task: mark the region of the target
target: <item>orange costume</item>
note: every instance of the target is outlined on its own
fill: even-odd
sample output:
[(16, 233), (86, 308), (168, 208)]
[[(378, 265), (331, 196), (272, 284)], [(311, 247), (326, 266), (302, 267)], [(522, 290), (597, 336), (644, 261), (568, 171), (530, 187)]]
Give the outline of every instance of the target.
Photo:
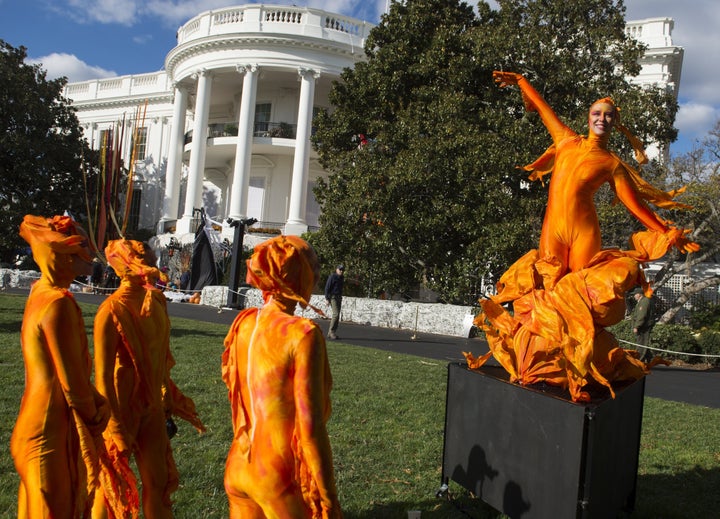
[(231, 519), (289, 518), (342, 518), (336, 490), (331, 449), (326, 429), (331, 407), (329, 398), (332, 382), (324, 337), (316, 323), (293, 315), (297, 303), (306, 306), (319, 276), (318, 260), (312, 248), (301, 238), (293, 236), (279, 236), (256, 246), (247, 268), (247, 281), (263, 291), (265, 305), (260, 309), (253, 308), (242, 311), (235, 320), (225, 340), (222, 368), (223, 379), (228, 387), (232, 411), (234, 437), (228, 456), (225, 473), (225, 487), (229, 499)]
[[(194, 402), (182, 394), (170, 378), (170, 371), (174, 363), (169, 344), (170, 325), (164, 294), (153, 286), (161, 273), (151, 265), (152, 251), (139, 242), (131, 240), (113, 240), (108, 243), (105, 252), (108, 262), (121, 278), (120, 286), (101, 304), (95, 317), (94, 330), (95, 383), (100, 393), (108, 399), (111, 409), (111, 418), (103, 435), (108, 453), (113, 458), (115, 467), (125, 467), (130, 454), (134, 454), (143, 487), (142, 505), (145, 518), (168, 518), (173, 517), (171, 495), (178, 487), (178, 476), (166, 427), (166, 420), (173, 414), (190, 421), (200, 433), (205, 430), (195, 411)], [(105, 491), (97, 493), (93, 513), (93, 519), (110, 516), (138, 517), (138, 501), (131, 489), (104, 487)]]
[(91, 363), (81, 310), (68, 290), (74, 277), (91, 273), (91, 259), (85, 233), (70, 217), (58, 216), (50, 218), (26, 215), (20, 227), (20, 234), (31, 246), (33, 257), (41, 272), (41, 277), (32, 287), (26, 304), (21, 333), (21, 338), (25, 369), (25, 388), (18, 417), (12, 435), (10, 448), (20, 479), (18, 510), (18, 518), (74, 518), (88, 517), (93, 493), (98, 483), (99, 454), (95, 446), (109, 418), (109, 408), (106, 401), (91, 384)]
[[(546, 102), (523, 76), (509, 72), (493, 72), (500, 86), (519, 85), (527, 110), (538, 112), (554, 143), (538, 160), (524, 168), (534, 181), (552, 172), (546, 210), (538, 249), (531, 251), (512, 266), (500, 279), (497, 295), (480, 302), (483, 311), (475, 323), (485, 331), (493, 355), (510, 374), (513, 380), (525, 384), (544, 382), (569, 388), (573, 400), (589, 400), (587, 389), (598, 384), (613, 392), (610, 381), (634, 380), (647, 374), (646, 366), (631, 353), (619, 348), (616, 339), (603, 328), (618, 322), (624, 317), (626, 291), (639, 284), (650, 292), (638, 263), (660, 258), (673, 246), (684, 252), (696, 251), (699, 247), (684, 236), (690, 231), (672, 227), (649, 208), (647, 202), (666, 208), (689, 208), (672, 200), (681, 190), (667, 193), (655, 188), (643, 180), (637, 171), (606, 148), (610, 133), (615, 126), (629, 138), (641, 163), (647, 161), (640, 143), (618, 121), (618, 109), (610, 98), (599, 99), (591, 107), (588, 119), (589, 137), (580, 136), (563, 124)], [(632, 235), (633, 250), (601, 249), (600, 228), (593, 197), (603, 183), (609, 183), (620, 201), (649, 230)], [(490, 355), (477, 359), (466, 353), (470, 366), (479, 367)], [(513, 315), (500, 305), (513, 302)]]

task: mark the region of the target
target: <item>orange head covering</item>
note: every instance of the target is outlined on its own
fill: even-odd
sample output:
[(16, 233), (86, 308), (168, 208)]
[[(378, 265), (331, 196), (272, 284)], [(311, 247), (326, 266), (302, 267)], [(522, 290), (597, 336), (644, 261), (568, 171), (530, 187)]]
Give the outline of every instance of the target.
[(70, 281), (74, 277), (71, 262), (70, 256), (77, 255), (82, 261), (91, 262), (92, 258), (88, 246), (88, 238), (83, 228), (69, 216), (54, 216), (50, 218), (32, 215), (26, 215), (21, 223), (19, 234), (30, 246), (35, 261), (41, 271), (50, 281), (53, 285), (69, 276)]
[(620, 109), (610, 97), (605, 97), (595, 101), (591, 106), (601, 103), (607, 104), (611, 106), (615, 109), (616, 115), (615, 127), (628, 139), (634, 149), (636, 161), (640, 164), (645, 164), (648, 162), (648, 158), (645, 152), (642, 142), (627, 129), (620, 121)]
[(262, 290), (264, 298), (271, 296), (280, 300), (299, 302), (303, 308), (309, 306), (309, 300), (313, 289), (319, 278), (319, 263), (316, 253), (306, 241), (296, 236), (278, 236), (255, 246), (253, 255), (247, 262), (247, 282)]
[(118, 239), (109, 241), (105, 249), (105, 254), (108, 262), (112, 267), (121, 279), (126, 279), (133, 283), (154, 287), (155, 281), (164, 275), (158, 269), (153, 266), (148, 264), (147, 259), (150, 251), (147, 251), (144, 244), (138, 241), (125, 239)]

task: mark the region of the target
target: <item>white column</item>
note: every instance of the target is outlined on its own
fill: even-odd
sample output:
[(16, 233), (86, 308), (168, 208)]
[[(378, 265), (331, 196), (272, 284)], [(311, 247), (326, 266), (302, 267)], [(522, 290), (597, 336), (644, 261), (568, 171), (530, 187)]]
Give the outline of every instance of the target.
[(314, 97), (315, 81), (319, 74), (312, 70), (302, 68), (298, 70), (300, 76), (301, 86), (297, 122), (297, 128), (288, 217), (284, 230), (285, 234), (299, 235), (307, 231), (307, 225), (305, 220), (306, 198), (306, 193), (309, 165), (310, 139)]
[(198, 72), (198, 82), (196, 99), (195, 116), (193, 127), (192, 144), (189, 167), (186, 198), (182, 219), (177, 224), (176, 233), (185, 234), (193, 231), (192, 226), (193, 208), (201, 208), (205, 160), (207, 148), (207, 136), (210, 106), (212, 73), (204, 69)]
[(233, 219), (243, 219), (247, 217), (247, 201), (250, 176), (252, 152), (252, 144), (254, 132), (254, 118), (257, 89), (257, 83), (258, 69), (257, 65), (237, 66), (238, 73), (244, 73), (240, 110), (238, 124), (238, 133), (234, 168), (231, 185), (231, 191), (229, 217)]
[(165, 174), (165, 189), (162, 213), (159, 225), (158, 233), (165, 232), (167, 222), (174, 222), (178, 216), (179, 194), (182, 175), (182, 154), (184, 146), (184, 138), (188, 97), (186, 88), (176, 84), (174, 90), (174, 99), (172, 124), (168, 154), (168, 161)]

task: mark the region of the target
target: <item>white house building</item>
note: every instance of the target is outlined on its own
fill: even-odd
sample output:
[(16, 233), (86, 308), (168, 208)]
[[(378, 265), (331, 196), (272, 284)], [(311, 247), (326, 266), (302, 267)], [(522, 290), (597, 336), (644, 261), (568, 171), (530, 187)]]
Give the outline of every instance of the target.
[[(299, 234), (318, 225), (319, 208), (312, 191), (317, 178), (325, 175), (310, 144), (312, 115), (318, 108), (330, 108), (328, 97), (332, 82), (338, 79), (342, 70), (364, 59), (363, 46), (373, 24), (316, 9), (253, 4), (203, 12), (178, 29), (177, 46), (169, 50), (163, 71), (67, 84), (64, 94), (78, 110), (78, 118), (89, 141), (99, 149), (104, 133), (124, 121), (124, 163), (130, 164), (131, 135), (135, 134), (135, 180), (129, 229), (149, 229), (161, 234), (171, 232), (181, 236), (194, 232), (194, 209), (204, 208), (208, 217), (223, 224), (223, 235), (233, 236), (227, 219), (257, 218), (259, 226), (279, 228), (286, 234)], [(671, 44), (672, 19), (659, 18), (627, 23), (628, 33), (650, 45), (642, 64), (641, 84), (663, 85), (677, 93), (684, 50)]]
[(277, 227), (289, 234), (299, 234), (318, 224), (319, 208), (311, 191), (317, 177), (324, 174), (310, 145), (312, 115), (319, 108), (329, 108), (328, 97), (332, 81), (338, 79), (343, 69), (364, 58), (363, 47), (372, 24), (315, 9), (254, 4), (201, 13), (177, 30), (177, 45), (167, 53), (164, 71), (67, 84), (65, 94), (78, 110), (78, 117), (89, 141), (99, 149), (103, 133), (125, 120), (124, 143), (125, 164), (130, 163), (131, 137), (137, 131), (135, 156), (136, 228), (155, 229), (159, 234), (170, 230), (182, 235), (193, 231), (193, 209), (203, 207), (211, 219), (222, 221), (253, 217), (266, 226)]

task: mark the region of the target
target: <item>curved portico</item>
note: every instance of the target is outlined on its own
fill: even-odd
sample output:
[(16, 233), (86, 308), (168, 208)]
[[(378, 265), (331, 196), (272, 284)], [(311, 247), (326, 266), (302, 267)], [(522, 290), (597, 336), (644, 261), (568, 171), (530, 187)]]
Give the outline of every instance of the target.
[[(179, 114), (186, 103), (192, 120), (192, 140), (176, 132), (171, 133), (161, 226), (163, 230), (173, 226), (180, 235), (192, 231), (194, 208), (204, 207), (212, 219), (243, 219), (250, 216), (263, 220), (283, 218), (285, 234), (300, 234), (308, 229), (306, 211), (311, 177), (321, 171), (310, 166), (315, 156), (309, 145), (315, 108), (326, 107), (332, 80), (337, 79), (342, 71), (362, 58), (364, 39), (371, 26), (361, 21), (307, 8), (249, 5), (202, 13), (178, 29), (178, 45), (167, 55), (165, 68), (175, 87), (174, 113)], [(178, 192), (184, 164), (188, 170), (184, 197)], [(264, 167), (253, 171), (253, 156), (264, 156)], [(182, 138), (189, 142), (183, 146), (173, 141)], [(216, 137), (212, 128), (223, 128)], [(208, 196), (215, 205), (209, 208)], [(265, 166), (275, 164), (271, 171)]]

